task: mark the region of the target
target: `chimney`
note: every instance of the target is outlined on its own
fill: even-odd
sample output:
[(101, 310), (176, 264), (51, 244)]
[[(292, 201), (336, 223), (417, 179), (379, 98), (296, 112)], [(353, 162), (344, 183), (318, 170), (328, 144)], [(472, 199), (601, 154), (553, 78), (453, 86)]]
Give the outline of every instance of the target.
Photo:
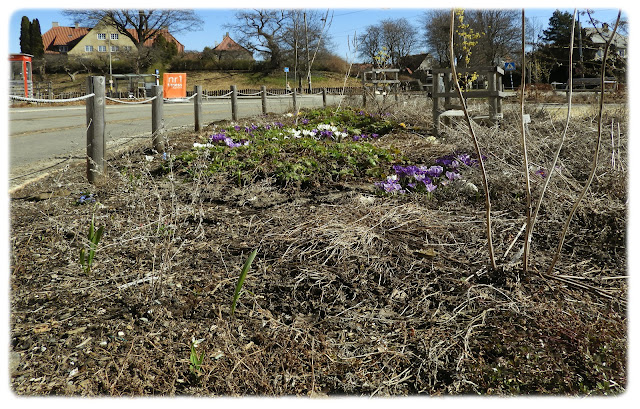
[(228, 37), (229, 37), (229, 32), (226, 32), (225, 37), (222, 39), (224, 40), (224, 38)]
[(603, 31), (607, 32), (609, 29), (609, 25), (606, 23), (602, 23), (602, 27)]
[(79, 27), (79, 23), (77, 22), (75, 22), (75, 29), (78, 29)]
[(53, 21), (52, 24), (52, 28), (59, 27), (59, 23), (55, 21)]

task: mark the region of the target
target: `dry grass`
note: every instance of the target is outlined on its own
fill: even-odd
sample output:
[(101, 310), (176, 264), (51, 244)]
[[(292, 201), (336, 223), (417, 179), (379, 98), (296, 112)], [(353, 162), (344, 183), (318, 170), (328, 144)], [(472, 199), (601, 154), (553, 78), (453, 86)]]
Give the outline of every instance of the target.
[[(611, 147), (604, 146), (597, 180), (573, 224), (557, 270), (567, 281), (545, 279), (535, 273), (549, 263), (560, 226), (587, 173), (593, 142), (593, 118), (588, 116), (572, 121), (559, 176), (551, 185), (533, 237), (532, 274), (522, 275), (520, 265), (501, 262), (499, 271), (488, 271), (482, 198), (455, 190), (428, 200), (423, 196), (378, 196), (368, 180), (350, 180), (295, 191), (278, 187), (268, 177), (240, 187), (220, 176), (206, 176), (206, 157), (193, 167), (202, 171), (190, 180), (183, 179), (177, 169), (162, 169), (158, 155), (151, 163), (144, 158), (152, 152), (139, 149), (110, 160), (109, 180), (94, 187), (84, 181), (82, 168), (69, 168), (23, 189), (11, 201), (11, 346), (18, 359), (11, 377), (12, 388), (20, 395), (62, 394), (69, 395), (357, 395), (374, 396), (428, 394), (616, 394), (626, 387), (626, 250), (627, 112), (612, 112), (605, 122), (621, 123), (620, 154), (614, 169), (611, 164)], [(480, 143), (486, 153), (498, 256), (506, 253), (524, 222), (524, 195), (514, 114), (508, 106), (501, 128), (477, 127)], [(430, 106), (412, 99), (394, 108), (391, 114), (408, 125), (408, 130), (376, 140), (376, 145), (400, 150), (411, 163), (426, 164), (453, 150), (472, 150), (464, 129), (455, 124), (437, 144), (429, 140)], [(537, 168), (549, 163), (561, 125), (541, 109), (532, 113), (530, 159)], [(107, 226), (91, 276), (84, 275), (77, 261), (94, 208), (74, 205), (81, 191), (97, 194), (96, 224)], [(259, 249), (233, 320), (228, 313), (239, 271), (250, 251)], [(199, 375), (188, 372), (191, 338), (202, 339), (198, 349), (207, 353)], [(171, 155), (188, 148), (198, 136), (186, 134), (173, 137)], [(65, 189), (73, 194), (41, 201), (21, 200), (39, 192)], [(467, 179), (479, 186), (481, 177), (470, 168)]]

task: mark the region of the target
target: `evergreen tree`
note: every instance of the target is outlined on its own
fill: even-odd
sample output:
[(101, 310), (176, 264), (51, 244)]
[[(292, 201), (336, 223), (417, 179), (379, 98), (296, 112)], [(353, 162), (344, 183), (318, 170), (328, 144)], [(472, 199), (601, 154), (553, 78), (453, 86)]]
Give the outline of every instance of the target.
[(563, 12), (556, 10), (550, 18), (547, 29), (543, 31), (541, 38), (544, 42), (558, 46), (567, 47), (569, 43), (571, 28), (572, 14), (568, 12)]
[(44, 57), (44, 46), (39, 21), (38, 19), (34, 19), (31, 24), (30, 29), (30, 33), (31, 53), (34, 57), (39, 58)]
[[(568, 65), (570, 52), (569, 48), (571, 31), (572, 14), (568, 12), (563, 12), (556, 10), (550, 18), (547, 28), (540, 37), (543, 42), (542, 46), (535, 52), (532, 58), (539, 62), (549, 74), (548, 82), (566, 82), (569, 75), (569, 69)], [(590, 39), (586, 36), (586, 32), (582, 28), (583, 57), (585, 64), (580, 63), (578, 43), (579, 28), (576, 20), (574, 47), (573, 50), (574, 72), (574, 76), (589, 76), (594, 75), (588, 67), (587, 63), (594, 58), (594, 49), (593, 44)]]
[(21, 21), (20, 42), (20, 47), (21, 53), (30, 54), (32, 53), (31, 30), (31, 24), (27, 16), (23, 16)]
[(173, 41), (168, 41), (164, 36), (160, 34), (155, 39), (152, 46), (154, 53), (155, 58), (164, 63), (168, 63), (178, 54), (178, 50), (176, 45)]

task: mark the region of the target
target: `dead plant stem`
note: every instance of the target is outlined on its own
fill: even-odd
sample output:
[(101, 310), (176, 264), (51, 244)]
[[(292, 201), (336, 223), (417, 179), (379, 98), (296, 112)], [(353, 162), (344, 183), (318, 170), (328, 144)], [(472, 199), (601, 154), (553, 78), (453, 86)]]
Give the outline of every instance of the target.
[(560, 255), (569, 225), (579, 205), (586, 194), (595, 175), (601, 143), (602, 135), (602, 118), (605, 90), (605, 86), (604, 82), (606, 73), (606, 63), (610, 46), (615, 35), (621, 18), (621, 11), (619, 11), (614, 28), (611, 35), (607, 41), (604, 47), (601, 69), (600, 80), (600, 95), (598, 115), (598, 132), (596, 146), (593, 159), (591, 172), (585, 185), (580, 195), (571, 210), (569, 215), (566, 220), (561, 233), (559, 243), (553, 259), (546, 273), (551, 274)]
[(526, 275), (528, 269), (529, 249), (529, 240), (531, 228), (532, 215), (531, 214), (531, 188), (529, 174), (529, 167), (527, 150), (526, 137), (524, 118), (525, 84), (526, 51), (525, 53), (525, 12), (523, 8), (522, 13), (522, 71), (521, 75), (522, 79), (521, 83), (520, 104), (520, 128), (522, 139), (523, 162), (526, 187), (526, 233), (525, 237), (528, 239), (524, 241), (523, 262), (523, 271)]
[(490, 262), (493, 269), (497, 268), (495, 259), (492, 236), (491, 221), (491, 206), (487, 179), (486, 172), (479, 145), (475, 132), (472, 125), (470, 116), (459, 84), (455, 65), (454, 44), (455, 10), (451, 9), (450, 32), (450, 42), (449, 46), (451, 67), (452, 71), (452, 80), (455, 85), (456, 90), (463, 109), (466, 122), (475, 147), (476, 155), (477, 155), (482, 176), (485, 197), (486, 217), (486, 228), (488, 244), (488, 249)]
[[(573, 74), (572, 69), (569, 70), (568, 87), (568, 92), (567, 96), (568, 100), (567, 113), (564, 129), (561, 135), (561, 139), (554, 156), (548, 175), (545, 179), (544, 185), (531, 220), (531, 226), (526, 237), (525, 243), (530, 243), (532, 236), (534, 227), (541, 205), (543, 199), (548, 187), (549, 183), (557, 164), (560, 153), (564, 143), (570, 122), (572, 103), (572, 92)], [(570, 39), (570, 44), (569, 49), (573, 50), (575, 34), (575, 25), (576, 9), (574, 9)], [(569, 59), (569, 66), (573, 68), (573, 52), (570, 52)]]

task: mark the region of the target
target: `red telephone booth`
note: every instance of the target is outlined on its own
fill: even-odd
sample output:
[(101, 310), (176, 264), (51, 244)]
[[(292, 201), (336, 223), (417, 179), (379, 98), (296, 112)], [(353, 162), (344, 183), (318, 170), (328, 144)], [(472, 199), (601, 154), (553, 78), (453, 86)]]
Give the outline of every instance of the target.
[(32, 66), (32, 55), (26, 54), (10, 54), (9, 60), (10, 62), (10, 91), (11, 95), (29, 97), (33, 97)]

